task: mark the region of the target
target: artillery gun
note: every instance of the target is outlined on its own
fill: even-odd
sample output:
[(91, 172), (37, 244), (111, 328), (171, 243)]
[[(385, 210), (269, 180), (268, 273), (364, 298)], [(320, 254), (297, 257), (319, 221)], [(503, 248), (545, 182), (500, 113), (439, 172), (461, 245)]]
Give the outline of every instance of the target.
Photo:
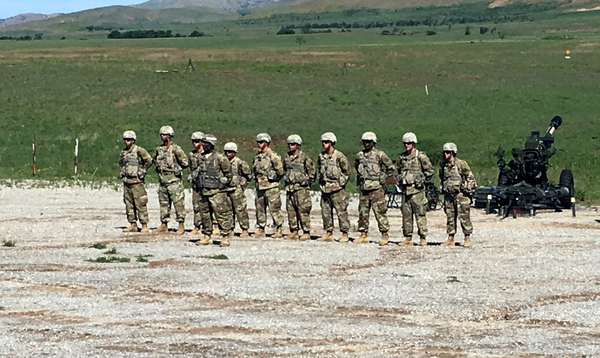
[(571, 199), (574, 194), (574, 183), (572, 171), (564, 168), (561, 172), (559, 184), (548, 183), (547, 171), (549, 166), (549, 160), (558, 150), (553, 146), (554, 140), (553, 134), (562, 123), (562, 117), (556, 116), (551, 119), (549, 128), (542, 137), (539, 131), (532, 131), (530, 136), (526, 140), (524, 146), (520, 148), (512, 148), (513, 159), (506, 163), (504, 156), (505, 151), (499, 146), (494, 155), (498, 158), (497, 165), (499, 169), (498, 181), (496, 186), (479, 186), (474, 195), (475, 207), (486, 208), (488, 212), (496, 212), (505, 217), (510, 214), (527, 213), (534, 216), (536, 209), (569, 209), (573, 205)]

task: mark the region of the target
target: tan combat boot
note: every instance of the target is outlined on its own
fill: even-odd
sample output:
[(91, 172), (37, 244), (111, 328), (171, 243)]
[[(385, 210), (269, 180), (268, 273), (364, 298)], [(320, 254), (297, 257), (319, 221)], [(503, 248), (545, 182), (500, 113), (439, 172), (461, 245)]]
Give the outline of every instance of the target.
[(420, 246), (427, 246), (427, 241), (425, 236), (421, 236), (420, 239)]
[(242, 238), (244, 238), (248, 236), (248, 231), (245, 229), (243, 229), (242, 232), (241, 232), (239, 237)]
[(361, 232), (360, 236), (355, 240), (354, 239), (354, 243), (358, 243), (359, 244), (364, 243), (368, 243), (369, 241), (369, 239), (366, 232)]
[(341, 243), (345, 243), (349, 241), (349, 238), (348, 233), (342, 233), (342, 236), (339, 241)]
[(137, 232), (138, 230), (137, 223), (133, 222), (135, 223), (131, 223), (130, 226), (127, 227), (122, 230), (122, 232)]
[(317, 241), (322, 242), (329, 242), (333, 241), (333, 237), (332, 232), (328, 231), (321, 237), (317, 239)]
[(389, 242), (389, 235), (386, 231), (385, 233), (382, 233), (382, 236), (380, 242), (379, 241), (379, 246), (386, 246)]
[(281, 238), (283, 237), (282, 228), (280, 227), (278, 227), (274, 233), (273, 232), (272, 238)]
[(167, 223), (164, 223), (163, 221), (159, 227), (154, 230), (153, 229), (153, 233), (166, 233), (168, 232), (168, 228)]
[(264, 228), (260, 228), (252, 235), (254, 238), (258, 238), (265, 237), (266, 235)]
[(178, 230), (174, 233), (177, 235), (183, 235), (185, 231), (185, 223), (183, 222), (179, 222)]
[(142, 227), (140, 232), (143, 233), (148, 233), (149, 231), (148, 226), (145, 222), (143, 225), (142, 223)]
[(470, 237), (469, 235), (465, 235), (463, 245), (463, 247), (471, 247), (471, 242)]
[(441, 243), (441, 246), (455, 246), (454, 237), (454, 235), (449, 235), (447, 240)]
[(213, 234), (218, 235), (219, 235), (219, 231), (220, 233), (219, 229), (218, 224), (214, 224), (213, 227)]
[(201, 231), (199, 227), (196, 226), (187, 234), (192, 235), (196, 235), (200, 233)]
[(287, 239), (294, 240), (298, 240), (299, 238), (298, 231), (296, 230), (294, 230), (289, 233), (291, 234), (286, 235), (285, 238)]
[(300, 237), (300, 241), (306, 241), (310, 239), (310, 232), (306, 231), (304, 231), (302, 236)]
[(212, 242), (211, 235), (209, 235), (205, 234), (203, 238), (199, 241), (196, 242), (196, 245), (207, 245), (212, 244)]
[(406, 236), (404, 240), (397, 245), (404, 246), (413, 246), (412, 236)]
[(231, 233), (223, 236), (222, 237), (220, 244), (220, 247), (226, 247), (230, 246), (230, 242), (229, 238), (231, 237)]

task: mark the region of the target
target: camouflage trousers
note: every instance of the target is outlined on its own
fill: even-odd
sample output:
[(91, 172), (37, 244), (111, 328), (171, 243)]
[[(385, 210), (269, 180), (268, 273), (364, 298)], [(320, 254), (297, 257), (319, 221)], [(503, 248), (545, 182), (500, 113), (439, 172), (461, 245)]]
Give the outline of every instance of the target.
[(202, 234), (211, 235), (213, 230), (213, 220), (212, 216), (214, 216), (219, 228), (220, 233), (223, 235), (229, 234), (233, 229), (234, 223), (232, 205), (228, 193), (224, 192), (220, 192), (210, 196), (202, 195), (201, 194), (199, 203), (202, 222)]
[(160, 219), (162, 223), (167, 223), (170, 218), (171, 203), (172, 203), (176, 213), (176, 222), (185, 222), (185, 218), (186, 214), (185, 209), (185, 189), (181, 181), (159, 185), (158, 194), (160, 209)]
[(233, 212), (237, 220), (239, 225), (242, 230), (249, 230), (249, 218), (247, 208), (247, 201), (244, 189), (241, 187), (237, 187), (234, 191), (228, 192), (228, 194), (232, 203)]
[(389, 223), (387, 217), (387, 206), (385, 200), (385, 194), (383, 188), (372, 190), (360, 190), (359, 203), (359, 215), (358, 228), (360, 232), (367, 233), (369, 228), (369, 214), (372, 208), (375, 217), (377, 221), (380, 233), (384, 233), (389, 231)]
[(325, 231), (330, 232), (334, 231), (334, 225), (333, 210), (335, 209), (338, 219), (340, 231), (343, 233), (348, 233), (350, 229), (350, 224), (347, 210), (349, 199), (349, 193), (342, 189), (335, 192), (327, 193), (322, 192), (321, 200), (320, 204), (322, 213), (323, 227)]
[(198, 228), (202, 227), (202, 218), (201, 213), (200, 198), (201, 194), (193, 188), (192, 193), (192, 200), (194, 215), (194, 226)]
[(426, 214), (428, 202), (424, 191), (422, 191), (417, 193), (408, 195), (406, 193), (403, 197), (401, 208), (403, 219), (403, 236), (408, 237), (413, 235), (413, 215), (416, 220), (419, 237), (426, 237), (428, 233), (427, 228), (427, 219)]
[(147, 209), (148, 197), (143, 182), (138, 184), (124, 184), (124, 193), (123, 198), (126, 208), (127, 219), (129, 223), (136, 223), (138, 219), (143, 224), (148, 224), (148, 213)]
[(256, 191), (256, 197), (255, 201), (257, 221), (257, 226), (264, 229), (266, 227), (267, 217), (267, 207), (269, 208), (274, 223), (276, 227), (282, 227), (284, 220), (283, 215), (281, 212), (281, 201), (279, 188), (273, 188), (269, 189)]
[(297, 231), (301, 228), (305, 233), (310, 231), (310, 214), (312, 207), (312, 202), (309, 190), (307, 189), (302, 189), (295, 191), (287, 191), (286, 198), (286, 211), (287, 209), (289, 227), (291, 231)]
[(456, 234), (457, 219), (459, 219), (464, 235), (469, 235), (472, 233), (473, 229), (472, 223), (470, 217), (470, 199), (461, 193), (456, 194), (444, 194), (444, 209), (447, 216), (447, 232), (450, 236)]

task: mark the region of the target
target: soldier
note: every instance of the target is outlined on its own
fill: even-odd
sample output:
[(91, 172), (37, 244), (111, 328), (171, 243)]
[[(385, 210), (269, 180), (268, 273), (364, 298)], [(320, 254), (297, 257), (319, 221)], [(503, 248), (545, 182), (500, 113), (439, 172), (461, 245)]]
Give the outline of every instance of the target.
[(236, 156), (238, 149), (237, 145), (232, 142), (227, 142), (224, 147), (224, 151), (231, 164), (232, 178), (230, 186), (227, 190), (232, 203), (233, 211), (242, 231), (240, 235), (240, 239), (248, 236), (249, 222), (247, 207), (247, 201), (245, 191), (248, 183), (251, 179), (251, 170), (248, 164), (243, 160)]
[(368, 243), (369, 213), (372, 208), (382, 236), (380, 242), (381, 245), (386, 245), (389, 240), (389, 224), (386, 213), (387, 208), (383, 186), (389, 176), (393, 175), (394, 168), (393, 164), (389, 158), (384, 152), (374, 148), (377, 141), (376, 133), (370, 132), (365, 132), (361, 138), (364, 149), (356, 154), (354, 167), (357, 171), (357, 185), (360, 189), (359, 206), (359, 224), (360, 237), (353, 242), (358, 243)]
[(195, 183), (193, 179), (198, 176), (202, 154), (202, 140), (204, 133), (200, 132), (194, 132), (191, 137), (192, 145), (194, 146), (194, 150), (188, 154), (190, 174), (188, 176), (188, 182), (190, 182), (192, 186), (192, 199), (194, 214), (194, 228), (188, 233), (191, 235), (199, 234), (202, 223), (200, 208), (200, 201), (201, 189)]
[(176, 214), (176, 220), (179, 224), (176, 234), (183, 234), (185, 227), (185, 190), (182, 180), (182, 170), (188, 167), (188, 159), (182, 148), (172, 142), (174, 131), (171, 126), (164, 126), (160, 128), (160, 137), (163, 143), (156, 148), (153, 155), (153, 160), (159, 181), (159, 188), (158, 193), (160, 208), (160, 215), (161, 225), (153, 232), (160, 233), (164, 233), (168, 232), (168, 222), (170, 218), (170, 214), (171, 204), (173, 204)]
[(256, 138), (259, 151), (255, 156), (253, 160), (252, 170), (256, 185), (256, 212), (258, 229), (253, 236), (256, 237), (262, 237), (266, 236), (265, 229), (267, 219), (266, 214), (268, 206), (273, 220), (276, 230), (272, 237), (279, 238), (283, 237), (281, 228), (284, 220), (281, 211), (281, 203), (280, 192), (278, 187), (279, 181), (283, 175), (283, 167), (281, 157), (270, 149), (271, 138), (268, 133), (259, 133)]
[(144, 182), (147, 169), (152, 165), (152, 158), (145, 149), (135, 144), (136, 140), (136, 132), (128, 130), (123, 133), (123, 139), (126, 147), (121, 151), (119, 159), (119, 177), (123, 179), (124, 189), (123, 199), (126, 206), (127, 218), (130, 226), (122, 230), (124, 232), (138, 232), (137, 222), (138, 218), (142, 225), (141, 232), (146, 233), (149, 231), (147, 226), (148, 218), (147, 204), (148, 200), (147, 193), (144, 187)]
[[(288, 150), (289, 150), (284, 160), (284, 179), (286, 195), (286, 208), (290, 230), (290, 234), (286, 236), (287, 239), (304, 241), (310, 239), (310, 212), (312, 208), (312, 202), (309, 190), (311, 184), (315, 179), (315, 166), (313, 161), (300, 148), (302, 144), (302, 140), (299, 135), (293, 134), (287, 137)], [(300, 237), (298, 233), (300, 225), (304, 234)]]
[(441, 244), (443, 246), (455, 246), (454, 238), (456, 231), (457, 218), (459, 220), (464, 234), (464, 247), (470, 247), (471, 243), (470, 236), (473, 229), (470, 217), (470, 198), (473, 194), (477, 186), (476, 180), (468, 164), (463, 160), (457, 158), (457, 146), (453, 143), (447, 143), (443, 145), (443, 151), (444, 161), (441, 165), (439, 174), (442, 186), (442, 192), (444, 195), (444, 206), (447, 217), (447, 227), (448, 239)]
[(339, 226), (342, 236), (339, 242), (349, 242), (348, 233), (350, 229), (350, 224), (347, 211), (349, 196), (348, 192), (344, 189), (349, 177), (351, 168), (347, 158), (344, 154), (334, 148), (337, 141), (335, 134), (330, 132), (325, 132), (321, 137), (323, 151), (319, 154), (317, 171), (320, 187), (322, 192), (321, 201), (321, 206), (323, 223), (323, 227), (326, 233), (316, 241), (333, 241), (333, 231), (334, 227), (333, 212), (334, 207), (338, 217)]
[(426, 214), (428, 202), (424, 191), (426, 183), (430, 182), (434, 174), (434, 170), (430, 161), (426, 154), (416, 149), (417, 138), (414, 133), (408, 132), (403, 135), (402, 140), (406, 151), (401, 154), (396, 162), (398, 175), (396, 184), (400, 187), (403, 194), (403, 199), (401, 207), (403, 219), (403, 234), (405, 238), (399, 245), (413, 245), (412, 237), (413, 233), (413, 216), (415, 216), (421, 246), (426, 246), (427, 226), (427, 221)]
[(212, 244), (213, 223), (212, 216), (213, 214), (219, 227), (219, 232), (222, 236), (220, 246), (225, 247), (231, 245), (229, 240), (233, 233), (233, 220), (232, 203), (226, 191), (232, 179), (232, 175), (230, 162), (224, 155), (215, 152), (214, 148), (217, 143), (217, 138), (213, 135), (208, 134), (203, 136), (202, 141), (202, 146), (203, 150), (201, 158), (197, 177), (192, 178), (196, 185), (201, 189), (200, 204), (200, 209), (202, 221), (202, 231), (204, 235), (203, 239), (197, 242), (198, 245), (207, 245)]

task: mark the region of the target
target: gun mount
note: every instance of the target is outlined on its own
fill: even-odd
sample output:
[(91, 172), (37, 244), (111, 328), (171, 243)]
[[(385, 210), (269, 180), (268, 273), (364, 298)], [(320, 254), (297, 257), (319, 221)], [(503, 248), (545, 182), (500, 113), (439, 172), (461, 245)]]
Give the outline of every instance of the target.
[(499, 169), (498, 181), (497, 185), (489, 187), (481, 186), (475, 192), (475, 206), (481, 208), (489, 208), (490, 212), (496, 209), (506, 217), (516, 206), (521, 211), (525, 211), (534, 214), (536, 209), (568, 209), (572, 206), (571, 198), (574, 194), (574, 185), (572, 172), (567, 169), (563, 169), (560, 176), (559, 185), (548, 183), (547, 171), (550, 165), (549, 160), (558, 150), (553, 146), (554, 140), (553, 134), (562, 124), (561, 116), (555, 116), (551, 120), (548, 128), (543, 136), (537, 131), (532, 131), (530, 136), (526, 140), (524, 146), (519, 148), (513, 148), (511, 152), (513, 158), (507, 164), (504, 158), (505, 151), (500, 146), (494, 154), (497, 158), (497, 165)]

